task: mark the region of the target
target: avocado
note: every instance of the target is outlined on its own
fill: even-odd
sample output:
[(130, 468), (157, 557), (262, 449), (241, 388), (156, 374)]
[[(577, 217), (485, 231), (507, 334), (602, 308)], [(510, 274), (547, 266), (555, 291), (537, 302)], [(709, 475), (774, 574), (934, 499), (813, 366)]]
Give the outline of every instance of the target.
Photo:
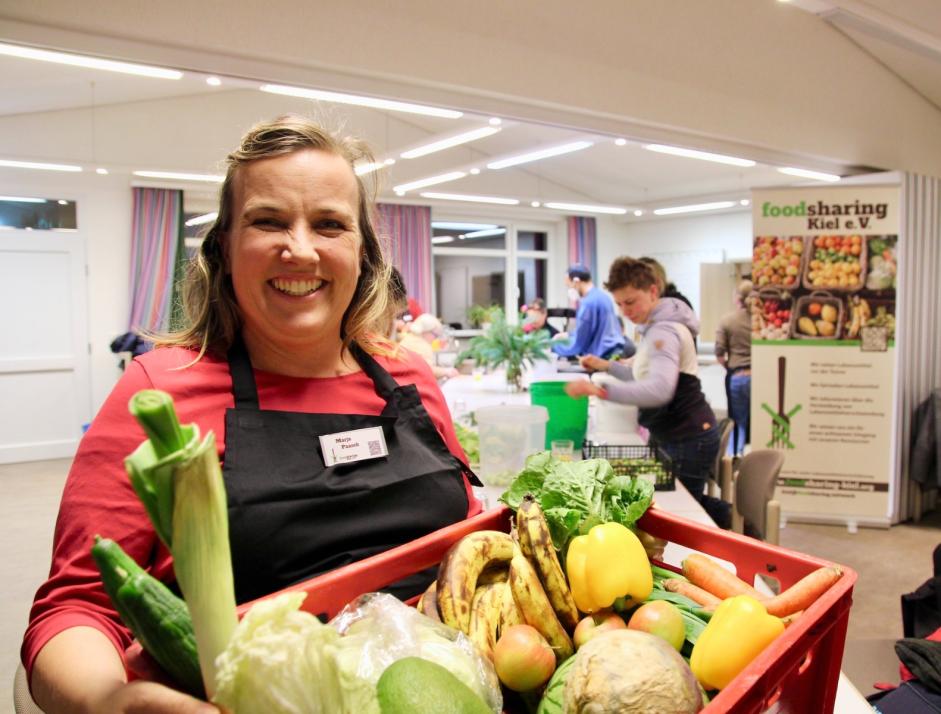
[(448, 670), (439, 664), (417, 657), (408, 657), (396, 661), (385, 669), (377, 682), (377, 696), (382, 714), (494, 714), (488, 705), (473, 691)]

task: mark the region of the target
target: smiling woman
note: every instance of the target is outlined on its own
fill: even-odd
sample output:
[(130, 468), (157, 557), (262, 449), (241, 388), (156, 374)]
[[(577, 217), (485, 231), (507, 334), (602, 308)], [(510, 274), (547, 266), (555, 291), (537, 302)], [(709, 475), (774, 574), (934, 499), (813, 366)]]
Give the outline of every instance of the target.
[[(96, 532), (113, 540), (162, 581), (174, 580), (170, 554), (162, 547), (121, 465), (144, 437), (126, 410), (129, 399), (141, 389), (160, 389), (172, 395), (181, 420), (215, 433), (225, 482), (236, 599), (244, 603), (312, 576), (400, 545), (478, 512), (481, 506), (469, 490), (473, 477), (454, 432), (447, 406), (428, 365), (420, 357), (396, 348), (385, 336), (394, 309), (388, 293), (390, 272), (371, 222), (372, 204), (352, 164), (367, 154), (355, 142), (338, 138), (304, 118), (286, 117), (254, 127), (230, 156), (217, 217), (190, 268), (184, 293), (187, 326), (180, 332), (158, 337), (158, 348), (131, 363), (89, 429), (71, 469), (61, 504), (50, 577), (37, 594), (21, 652), (36, 700), (46, 712), (203, 712), (197, 700), (152, 682), (126, 683), (122, 655), (131, 637), (106, 597), (88, 549)], [(328, 446), (360, 439), (370, 448), (338, 463)], [(391, 588), (403, 598), (423, 591), (428, 584), (421, 574)]]

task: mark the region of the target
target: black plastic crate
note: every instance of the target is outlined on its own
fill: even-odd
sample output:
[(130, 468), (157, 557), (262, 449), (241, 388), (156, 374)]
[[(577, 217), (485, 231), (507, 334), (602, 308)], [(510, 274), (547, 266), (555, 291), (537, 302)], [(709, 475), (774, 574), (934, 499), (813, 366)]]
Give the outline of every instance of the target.
[(652, 462), (656, 469), (656, 479), (654, 485), (656, 491), (668, 491), (675, 490), (675, 471), (672, 461), (668, 455), (656, 446), (648, 445), (617, 445), (597, 444), (586, 442), (582, 450), (582, 455), (584, 459), (601, 458), (608, 460), (616, 474), (632, 476), (650, 472), (642, 467), (639, 469), (623, 461), (645, 459)]

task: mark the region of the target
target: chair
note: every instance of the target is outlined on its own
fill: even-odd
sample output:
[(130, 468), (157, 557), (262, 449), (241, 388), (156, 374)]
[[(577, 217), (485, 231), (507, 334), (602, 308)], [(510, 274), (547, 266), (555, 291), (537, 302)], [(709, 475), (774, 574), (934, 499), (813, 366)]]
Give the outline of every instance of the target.
[(25, 670), (21, 664), (19, 664), (15, 673), (13, 691), (14, 708), (15, 714), (43, 714), (42, 710), (37, 706), (33, 700), (29, 691)]
[(734, 477), (734, 496), (732, 512), (732, 530), (739, 533), (744, 533), (745, 520), (754, 528), (761, 539), (773, 544), (778, 544), (780, 527), (780, 503), (773, 500), (777, 479), (784, 462), (784, 455), (780, 450), (765, 449), (752, 451), (741, 458), (738, 470)]
[(723, 501), (732, 502), (732, 458), (727, 455), (728, 445), (735, 424), (730, 418), (722, 418), (717, 425), (720, 435), (720, 442), (715, 464), (713, 468), (711, 476), (707, 482), (709, 495), (713, 497), (719, 496)]

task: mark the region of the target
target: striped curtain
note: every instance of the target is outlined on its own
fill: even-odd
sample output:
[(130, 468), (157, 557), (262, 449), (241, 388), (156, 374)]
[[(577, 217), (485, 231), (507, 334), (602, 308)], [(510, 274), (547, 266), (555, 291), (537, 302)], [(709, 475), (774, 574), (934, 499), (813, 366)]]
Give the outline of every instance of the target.
[(597, 272), (596, 229), (596, 219), (592, 217), (568, 216), (567, 220), (568, 238), (568, 252), (569, 264), (580, 263), (588, 267), (591, 273), (593, 281), (599, 281)]
[(183, 192), (179, 190), (140, 188), (133, 189), (131, 265), (130, 272), (131, 308), (129, 331), (144, 330), (154, 332), (165, 331), (169, 328), (177, 278), (180, 274), (180, 265), (186, 259), (183, 244)]
[(898, 446), (901, 478), (896, 500), (897, 520), (919, 519), (924, 511), (935, 506), (937, 491), (922, 493), (921, 486), (909, 479), (909, 463), (914, 411), (935, 389), (941, 388), (941, 277), (941, 179), (906, 173), (902, 189), (901, 233), (898, 245), (898, 312), (897, 331), (901, 339), (897, 340), (899, 380), (898, 411)]
[(416, 300), (426, 312), (432, 311), (431, 212), (430, 207), (379, 203), (378, 207), (379, 223), (378, 228), (379, 234), (384, 237), (388, 250), (388, 256), (402, 274), (409, 297)]

